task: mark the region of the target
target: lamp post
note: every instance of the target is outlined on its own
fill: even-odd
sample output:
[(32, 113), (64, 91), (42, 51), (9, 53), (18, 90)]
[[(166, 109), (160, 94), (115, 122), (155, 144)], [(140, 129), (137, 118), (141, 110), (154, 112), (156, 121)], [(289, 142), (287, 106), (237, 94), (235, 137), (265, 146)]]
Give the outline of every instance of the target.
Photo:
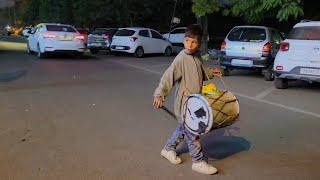
[(171, 31), (173, 27), (173, 21), (175, 14), (176, 7), (177, 3), (178, 0), (174, 0), (175, 2), (174, 8), (172, 16), (170, 23), (169, 37), (168, 37), (170, 41), (170, 37)]

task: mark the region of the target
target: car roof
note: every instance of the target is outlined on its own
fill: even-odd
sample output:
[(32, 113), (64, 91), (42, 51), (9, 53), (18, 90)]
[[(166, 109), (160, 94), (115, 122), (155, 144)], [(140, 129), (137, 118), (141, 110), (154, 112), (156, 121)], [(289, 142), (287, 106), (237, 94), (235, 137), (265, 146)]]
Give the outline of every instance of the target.
[(241, 26), (236, 26), (233, 28), (262, 28), (266, 29), (267, 27), (267, 29), (271, 27), (263, 26), (259, 26), (247, 25), (243, 25)]
[(305, 22), (301, 22), (296, 24), (294, 27), (298, 27), (311, 26), (320, 26), (320, 21), (307, 21)]
[(43, 25), (58, 25), (69, 26), (74, 27), (72, 25), (68, 24), (54, 23), (39, 23), (38, 25), (42, 24)]
[(155, 30), (150, 28), (138, 27), (129, 27), (125, 28), (119, 28), (119, 30), (125, 29), (136, 30), (152, 30), (157, 31)]

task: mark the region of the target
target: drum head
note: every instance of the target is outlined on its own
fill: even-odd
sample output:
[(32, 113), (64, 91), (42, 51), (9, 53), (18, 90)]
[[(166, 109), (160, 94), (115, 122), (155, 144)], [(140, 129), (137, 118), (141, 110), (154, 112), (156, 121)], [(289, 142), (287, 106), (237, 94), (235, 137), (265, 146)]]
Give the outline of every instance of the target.
[(184, 104), (183, 105), (182, 112), (181, 114), (184, 121), (184, 125), (186, 129), (187, 129), (192, 133), (197, 135), (201, 135), (207, 133), (211, 129), (213, 122), (213, 115), (212, 110), (204, 96), (197, 94), (191, 94)]

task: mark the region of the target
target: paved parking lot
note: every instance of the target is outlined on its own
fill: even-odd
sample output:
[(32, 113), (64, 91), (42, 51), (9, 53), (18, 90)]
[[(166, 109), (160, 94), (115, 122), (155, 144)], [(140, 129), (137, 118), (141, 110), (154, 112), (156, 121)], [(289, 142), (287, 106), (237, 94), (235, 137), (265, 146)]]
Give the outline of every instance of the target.
[[(209, 162), (219, 169), (219, 174), (212, 176), (205, 176), (191, 171), (191, 159), (185, 144), (177, 151), (184, 162), (177, 166), (172, 165), (160, 156), (160, 150), (177, 123), (162, 110), (154, 111), (151, 106), (153, 92), (162, 74), (170, 64), (174, 57), (150, 56), (140, 59), (128, 55), (114, 56), (107, 53), (100, 53), (96, 55), (87, 54), (81, 58), (54, 56), (39, 61), (36, 56), (26, 54), (24, 44), (20, 44), (21, 48), (0, 51), (1, 72), (11, 73), (21, 69), (24, 73), (6, 81), (0, 81), (1, 112), (0, 117), (0, 179), (34, 180), (39, 179), (153, 179), (268, 179), (319, 179), (318, 168), (320, 161), (320, 144), (318, 139), (320, 135), (319, 94), (320, 87), (301, 82), (294, 83), (289, 89), (283, 90), (274, 89), (273, 82), (265, 82), (262, 75), (248, 71), (235, 71), (228, 77), (223, 78), (228, 87), (239, 99), (240, 107), (240, 120), (230, 127), (213, 131), (208, 134), (201, 140), (206, 158)], [(170, 93), (165, 103), (168, 108), (173, 109), (173, 93)], [(219, 89), (223, 87), (219, 79), (215, 77), (214, 81)], [(217, 66), (215, 61), (206, 62), (206, 66)]]

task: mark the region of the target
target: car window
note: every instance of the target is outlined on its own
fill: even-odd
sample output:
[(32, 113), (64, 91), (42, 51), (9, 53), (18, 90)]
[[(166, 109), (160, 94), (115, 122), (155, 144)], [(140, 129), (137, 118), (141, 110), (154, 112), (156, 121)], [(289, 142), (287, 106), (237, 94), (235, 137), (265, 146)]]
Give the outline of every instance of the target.
[(115, 35), (118, 36), (131, 36), (136, 32), (134, 30), (124, 29), (120, 29), (120, 31), (119, 29)]
[(320, 27), (314, 26), (309, 26), (305, 27), (297, 27), (292, 29), (289, 34), (287, 38), (288, 39), (306, 40), (320, 40)]
[(112, 36), (116, 33), (117, 29), (96, 29), (91, 33), (94, 34), (108, 34)]
[(283, 40), (280, 34), (280, 33), (274, 30), (271, 31), (272, 35), (272, 38), (271, 38), (274, 43), (276, 44), (280, 44), (281, 40), (282, 42)]
[(152, 38), (161, 39), (163, 38), (160, 34), (155, 31), (151, 30)]
[(184, 34), (186, 30), (184, 29), (177, 29), (173, 30), (170, 34)]
[(83, 34), (87, 34), (87, 31), (85, 30), (76, 30), (80, 33)]
[(52, 31), (67, 32), (76, 32), (76, 31), (73, 27), (69, 26), (59, 25), (46, 25), (47, 31)]
[(36, 27), (32, 29), (31, 33), (33, 34), (37, 31), (38, 27)]
[(139, 30), (139, 35), (145, 37), (150, 37), (148, 30), (141, 30), (140, 32)]
[(259, 28), (234, 28), (229, 34), (227, 38), (228, 40), (233, 41), (253, 42), (261, 42), (265, 40), (266, 38), (266, 33), (265, 29)]

